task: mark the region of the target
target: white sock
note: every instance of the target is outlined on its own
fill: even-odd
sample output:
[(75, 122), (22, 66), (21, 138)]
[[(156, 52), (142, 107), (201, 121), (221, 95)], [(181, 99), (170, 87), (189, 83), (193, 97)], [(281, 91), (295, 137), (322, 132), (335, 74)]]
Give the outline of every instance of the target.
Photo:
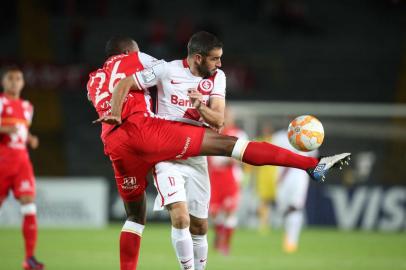
[(193, 245), (192, 238), (188, 227), (183, 229), (177, 229), (172, 227), (171, 237), (172, 239), (172, 243), (182, 270), (195, 270), (194, 266), (194, 262)]
[(139, 235), (141, 238), (144, 229), (145, 227), (146, 226), (135, 222), (134, 222), (127, 220), (124, 224), (122, 228), (122, 231), (125, 232), (133, 233)]
[(207, 261), (208, 249), (207, 235), (191, 235), (193, 242), (194, 260), (195, 270), (204, 270), (206, 266)]
[(239, 161), (242, 161), (243, 155), (249, 142), (248, 140), (240, 139), (239, 138), (236, 142), (232, 151), (231, 157)]
[(290, 213), (286, 216), (285, 225), (285, 229), (286, 235), (288, 242), (289, 243), (297, 246), (298, 244), (300, 234), (303, 223), (303, 211), (295, 211)]
[(35, 215), (37, 211), (36, 204), (34, 203), (30, 203), (22, 205), (21, 206), (21, 211), (22, 215)]

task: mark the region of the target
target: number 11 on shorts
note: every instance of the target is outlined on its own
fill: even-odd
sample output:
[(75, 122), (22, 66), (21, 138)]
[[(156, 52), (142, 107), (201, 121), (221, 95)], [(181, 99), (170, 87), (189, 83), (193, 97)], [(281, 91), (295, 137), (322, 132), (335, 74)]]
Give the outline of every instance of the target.
[(175, 178), (170, 176), (168, 178), (170, 186), (175, 186)]

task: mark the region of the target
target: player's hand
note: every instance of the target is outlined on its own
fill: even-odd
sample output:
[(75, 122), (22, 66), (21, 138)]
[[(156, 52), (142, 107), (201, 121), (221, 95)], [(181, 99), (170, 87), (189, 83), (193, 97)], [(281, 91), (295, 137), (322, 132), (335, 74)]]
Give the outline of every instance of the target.
[(200, 92), (193, 88), (189, 88), (191, 89), (188, 89), (188, 96), (194, 108), (199, 109), (201, 105), (203, 100), (203, 96)]
[(103, 116), (92, 122), (93, 124), (100, 123), (106, 123), (112, 125), (119, 125), (123, 122), (122, 121), (120, 116), (106, 115), (107, 116)]
[(28, 137), (28, 143), (30, 147), (34, 150), (38, 148), (39, 144), (39, 140), (37, 136), (33, 135), (30, 134)]

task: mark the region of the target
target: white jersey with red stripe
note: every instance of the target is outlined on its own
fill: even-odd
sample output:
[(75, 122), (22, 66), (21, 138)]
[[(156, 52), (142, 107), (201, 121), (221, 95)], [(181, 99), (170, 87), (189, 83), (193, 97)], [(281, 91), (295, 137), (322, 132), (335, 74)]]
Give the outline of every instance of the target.
[(156, 114), (167, 119), (185, 122), (200, 125), (202, 124), (203, 120), (197, 110), (193, 106), (187, 95), (190, 88), (198, 90), (203, 96), (203, 103), (210, 106), (210, 99), (214, 97), (225, 98), (226, 79), (223, 71), (219, 69), (212, 75), (206, 78), (199, 77), (192, 74), (187, 63), (186, 59), (182, 60), (176, 60), (169, 62), (163, 62), (150, 68), (136, 74), (137, 81), (143, 89), (156, 85), (158, 90), (158, 94), (156, 106)]
[[(203, 125), (204, 121), (197, 110), (193, 106), (187, 94), (190, 88), (197, 89), (203, 96), (203, 103), (210, 107), (210, 98), (225, 98), (226, 78), (224, 72), (219, 69), (212, 75), (206, 78), (199, 77), (192, 74), (186, 59), (181, 60), (175, 60), (170, 62), (160, 61), (160, 63), (137, 73), (134, 76), (140, 87), (144, 89), (151, 87), (156, 86), (158, 91), (155, 111), (157, 115), (166, 119), (183, 122), (195, 125)], [(184, 161), (180, 160), (175, 162), (192, 164), (197, 163), (206, 163), (206, 157), (194, 157)]]
[[(104, 63), (103, 67), (89, 74), (89, 80), (87, 84), (88, 97), (91, 101), (99, 116), (107, 115), (111, 113), (111, 100), (114, 87), (119, 81), (127, 76), (131, 76), (136, 72), (157, 64), (157, 60), (153, 57), (141, 52), (132, 52), (134, 53), (117, 55), (111, 57)], [(148, 89), (144, 91), (131, 89), (123, 105), (122, 118), (124, 120), (131, 115), (137, 112), (145, 112), (152, 115), (151, 98)], [(114, 128), (114, 126), (102, 123), (102, 132), (101, 136), (103, 140), (106, 135)]]
[[(209, 106), (211, 98), (225, 98), (225, 76), (223, 71), (218, 70), (211, 76), (207, 78), (192, 75), (186, 60), (175, 60), (171, 62), (162, 62), (150, 68), (136, 73), (134, 77), (139, 85), (144, 89), (155, 86), (157, 87), (157, 93), (156, 112), (159, 117), (171, 120), (184, 122), (196, 125), (203, 125), (203, 120), (197, 110), (193, 108), (188, 96), (188, 90), (192, 88), (202, 93), (204, 103)], [(164, 209), (164, 206), (175, 202), (186, 201), (190, 215), (204, 219), (208, 217), (208, 208), (210, 197), (210, 184), (207, 166), (207, 157), (193, 157), (186, 160), (181, 160), (160, 162), (155, 165), (154, 183), (157, 188), (159, 194), (156, 199), (154, 209), (159, 210)]]

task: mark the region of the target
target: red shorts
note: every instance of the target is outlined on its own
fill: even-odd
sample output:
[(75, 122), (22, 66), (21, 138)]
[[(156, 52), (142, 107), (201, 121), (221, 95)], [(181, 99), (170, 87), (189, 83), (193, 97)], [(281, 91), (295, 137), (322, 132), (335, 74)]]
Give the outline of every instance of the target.
[(209, 211), (211, 215), (215, 215), (222, 211), (229, 212), (233, 212), (237, 209), (240, 197), (239, 184), (235, 178), (232, 168), (228, 169), (215, 171), (210, 171), (211, 195)]
[(35, 196), (35, 179), (31, 162), (29, 158), (28, 152), (24, 150), (6, 150), (5, 151), (3, 147), (0, 151), (0, 203), (7, 197), (10, 190), (13, 192), (15, 198), (19, 198), (24, 195)]
[(115, 174), (116, 182), (120, 195), (124, 201), (136, 201), (140, 195), (144, 193), (147, 183), (146, 175), (153, 166), (160, 161), (178, 159), (185, 159), (191, 156), (199, 155), (205, 128), (172, 121), (164, 120), (159, 118), (144, 116), (144, 114), (135, 114), (129, 118), (119, 127), (106, 136), (104, 140), (106, 154), (110, 157)]

